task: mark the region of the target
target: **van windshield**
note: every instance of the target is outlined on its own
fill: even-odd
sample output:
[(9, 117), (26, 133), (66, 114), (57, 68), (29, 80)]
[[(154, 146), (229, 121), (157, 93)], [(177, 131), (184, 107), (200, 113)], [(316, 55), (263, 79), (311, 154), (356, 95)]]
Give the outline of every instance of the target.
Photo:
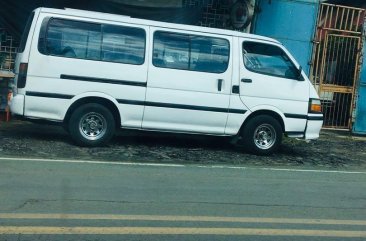
[(27, 21), (27, 23), (23, 32), (23, 33), (20, 44), (18, 53), (19, 52), (20, 53), (24, 52), (26, 44), (30, 30), (31, 24), (32, 24), (35, 13), (33, 12), (32, 12)]

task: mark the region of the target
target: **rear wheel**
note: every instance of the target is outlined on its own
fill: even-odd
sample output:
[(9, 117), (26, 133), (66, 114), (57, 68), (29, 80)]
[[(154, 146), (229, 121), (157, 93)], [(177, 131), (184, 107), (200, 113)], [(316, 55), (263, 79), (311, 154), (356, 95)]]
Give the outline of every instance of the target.
[(94, 103), (90, 103), (81, 106), (76, 109), (72, 114), (69, 121), (69, 130), (70, 134), (73, 139), (78, 145), (85, 146), (99, 146), (104, 145), (113, 137), (115, 130), (115, 121), (112, 114), (107, 108), (102, 105)]
[(244, 140), (244, 147), (250, 152), (259, 155), (267, 155), (271, 154), (277, 150), (281, 143), (282, 139), (282, 130), (281, 126), (277, 120), (270, 116), (264, 115), (260, 115), (250, 119), (244, 128), (242, 133), (242, 137)]

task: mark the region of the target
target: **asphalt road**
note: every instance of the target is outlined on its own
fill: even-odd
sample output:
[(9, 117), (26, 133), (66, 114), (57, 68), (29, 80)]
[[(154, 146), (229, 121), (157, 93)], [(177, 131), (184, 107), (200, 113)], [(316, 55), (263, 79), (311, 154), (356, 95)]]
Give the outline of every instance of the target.
[(366, 240), (366, 172), (343, 172), (279, 170), (274, 169), (187, 165), (167, 165), (89, 162), (37, 161), (0, 158), (0, 240), (48, 240), (88, 240), (92, 241), (103, 240), (250, 240), (292, 241), (319, 240)]

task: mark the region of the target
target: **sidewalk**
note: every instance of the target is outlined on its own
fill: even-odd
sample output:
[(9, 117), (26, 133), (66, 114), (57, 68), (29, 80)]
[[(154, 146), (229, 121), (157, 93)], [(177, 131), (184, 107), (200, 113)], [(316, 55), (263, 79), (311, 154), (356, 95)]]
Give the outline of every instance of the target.
[(366, 170), (366, 137), (353, 137), (347, 132), (322, 130), (320, 139), (309, 143), (299, 140), (285, 138), (279, 152), (271, 156), (257, 156), (244, 153), (239, 148), (231, 146), (226, 138), (218, 137), (206, 137), (138, 132), (122, 131), (113, 139), (108, 147), (86, 148), (75, 146), (68, 135), (61, 127), (55, 126), (39, 125), (27, 122), (17, 121), (0, 122), (0, 157), (46, 158), (57, 159), (75, 159), (113, 161), (169, 163), (191, 164), (189, 163), (206, 164), (258, 166), (312, 168), (340, 169), (355, 170)]

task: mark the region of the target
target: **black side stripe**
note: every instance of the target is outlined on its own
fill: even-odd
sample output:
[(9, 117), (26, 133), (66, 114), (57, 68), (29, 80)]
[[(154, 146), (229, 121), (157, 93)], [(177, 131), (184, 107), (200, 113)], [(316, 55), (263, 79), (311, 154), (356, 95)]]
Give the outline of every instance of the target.
[(145, 101), (129, 100), (121, 99), (117, 99), (117, 102), (121, 104), (136, 105), (145, 105)]
[(190, 105), (176, 104), (164, 103), (154, 102), (134, 101), (119, 99), (118, 98), (118, 103), (125, 104), (138, 105), (142, 105), (154, 107), (172, 108), (177, 109), (197, 110), (202, 111), (221, 112), (226, 113), (226, 112), (230, 113), (245, 114), (247, 110), (235, 109), (219, 108), (215, 107), (197, 106)]
[[(222, 112), (224, 113), (229, 112), (227, 113), (245, 114), (247, 110), (235, 109), (219, 108), (215, 107), (197, 106), (189, 105), (177, 104), (161, 103), (153, 102), (149, 102), (133, 100), (117, 99), (118, 103), (122, 104), (135, 105), (143, 105), (155, 107), (171, 108), (180, 109), (197, 110), (201, 111)], [(51, 93), (46, 93), (27, 91), (26, 94), (28, 96), (42, 97), (49, 98), (70, 99), (71, 99), (75, 96), (71, 95), (59, 94)]]
[(52, 93), (47, 93), (39, 92), (27, 91), (26, 94), (27, 96), (42, 97), (50, 98), (67, 99), (71, 99), (75, 96), (71, 95), (60, 94)]
[(106, 83), (111, 84), (126, 85), (135, 86), (146, 87), (148, 83), (144, 82), (138, 82), (123, 80), (108, 79), (102, 78), (87, 77), (83, 76), (79, 76), (67, 75), (61, 74), (60, 77), (62, 79), (67, 79), (81, 81), (91, 82)]
[(296, 114), (292, 114), (286, 113), (284, 114), (286, 118), (290, 118), (303, 119), (307, 119), (307, 115)]
[(307, 120), (316, 120), (323, 121), (324, 120), (323, 116), (309, 116), (308, 115)]
[(319, 121), (324, 119), (323, 116), (310, 116), (306, 115), (294, 114), (290, 114), (286, 113), (284, 114), (286, 118), (304, 119), (309, 120), (319, 120)]
[(245, 114), (247, 111), (246, 110), (238, 109), (228, 109), (228, 113), (241, 114)]

